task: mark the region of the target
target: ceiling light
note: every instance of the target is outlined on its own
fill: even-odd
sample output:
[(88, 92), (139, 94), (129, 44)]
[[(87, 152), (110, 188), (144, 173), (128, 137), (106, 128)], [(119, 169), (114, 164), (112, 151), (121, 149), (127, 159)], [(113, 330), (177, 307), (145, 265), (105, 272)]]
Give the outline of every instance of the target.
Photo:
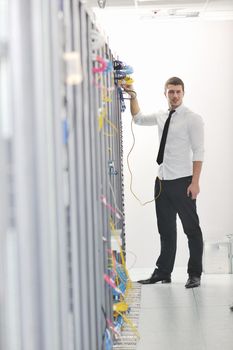
[(106, 0), (98, 0), (98, 6), (101, 8), (105, 8), (106, 4)]

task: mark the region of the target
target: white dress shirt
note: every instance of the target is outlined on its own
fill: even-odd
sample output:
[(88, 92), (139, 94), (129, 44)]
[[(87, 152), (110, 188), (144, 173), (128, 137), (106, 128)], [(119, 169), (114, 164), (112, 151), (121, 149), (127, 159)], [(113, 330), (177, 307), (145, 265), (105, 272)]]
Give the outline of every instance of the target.
[[(158, 175), (159, 179), (170, 180), (193, 175), (193, 161), (203, 161), (204, 153), (204, 124), (202, 118), (197, 114), (193, 112), (183, 105), (180, 105), (172, 115), (169, 127), (165, 148), (163, 162), (159, 168)], [(139, 125), (144, 125), (148, 126), (153, 125), (158, 125), (159, 140), (161, 140), (162, 133), (165, 122), (168, 116), (168, 111), (149, 114), (144, 114), (140, 111), (137, 115), (134, 116), (134, 122)]]

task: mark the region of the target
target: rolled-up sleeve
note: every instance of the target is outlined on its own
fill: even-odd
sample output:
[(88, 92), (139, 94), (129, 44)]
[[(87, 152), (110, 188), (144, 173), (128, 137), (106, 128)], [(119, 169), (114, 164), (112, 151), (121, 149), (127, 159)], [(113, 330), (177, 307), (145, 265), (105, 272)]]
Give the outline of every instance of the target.
[(158, 117), (157, 113), (145, 114), (140, 111), (140, 112), (135, 115), (133, 119), (135, 124), (140, 125), (148, 126), (157, 125), (158, 123), (157, 119)]
[(204, 159), (204, 123), (202, 117), (196, 114), (192, 114), (189, 119), (188, 126), (189, 135), (190, 139), (191, 147), (193, 154), (193, 161), (203, 161)]

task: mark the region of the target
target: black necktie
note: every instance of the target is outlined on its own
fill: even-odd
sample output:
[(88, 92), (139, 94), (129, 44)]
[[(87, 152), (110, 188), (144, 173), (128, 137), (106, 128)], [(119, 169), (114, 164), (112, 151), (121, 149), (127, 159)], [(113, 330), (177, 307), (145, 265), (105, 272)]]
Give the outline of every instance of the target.
[(159, 165), (163, 162), (164, 152), (166, 142), (168, 131), (169, 126), (172, 114), (176, 111), (174, 110), (170, 110), (169, 115), (165, 123), (161, 139), (160, 144), (160, 145), (157, 158), (157, 162)]

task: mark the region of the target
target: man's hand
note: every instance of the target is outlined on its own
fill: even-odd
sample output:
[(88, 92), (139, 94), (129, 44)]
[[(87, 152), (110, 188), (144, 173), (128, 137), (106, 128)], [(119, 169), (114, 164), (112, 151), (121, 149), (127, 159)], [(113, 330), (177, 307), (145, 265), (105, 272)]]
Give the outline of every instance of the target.
[(130, 103), (130, 107), (131, 115), (133, 116), (139, 113), (140, 109), (137, 98), (137, 95), (134, 89), (132, 84), (121, 84), (122, 88), (131, 96)]
[(133, 85), (125, 84), (121, 84), (121, 85), (125, 92), (126, 92), (132, 97), (130, 98), (135, 98), (136, 96), (136, 94), (134, 90)]
[(195, 198), (196, 200), (198, 193), (199, 195), (200, 190), (199, 185), (198, 183), (191, 183), (187, 189), (187, 196), (194, 200)]

